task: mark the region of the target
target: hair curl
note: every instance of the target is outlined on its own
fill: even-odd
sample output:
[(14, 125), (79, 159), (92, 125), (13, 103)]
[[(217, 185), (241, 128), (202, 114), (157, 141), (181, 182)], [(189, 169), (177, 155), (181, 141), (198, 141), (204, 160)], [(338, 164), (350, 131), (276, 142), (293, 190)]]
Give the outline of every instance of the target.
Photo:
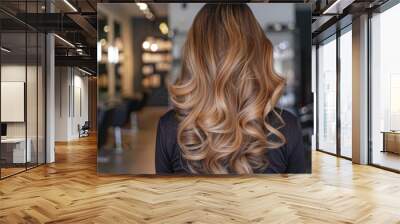
[(170, 97), (176, 111), (179, 122), (177, 139), (180, 149), (190, 171), (199, 174), (224, 174), (229, 173), (246, 174), (263, 171), (267, 167), (268, 163), (266, 154), (267, 150), (281, 147), (286, 141), (282, 133), (269, 122), (267, 115), (274, 114), (283, 125), (284, 123), (279, 113), (274, 109), (284, 87), (286, 81), (274, 72), (273, 65), (273, 46), (264, 33), (250, 9), (246, 4), (206, 4), (199, 12), (195, 18), (183, 48), (182, 67), (181, 73), (175, 84), (169, 86)]

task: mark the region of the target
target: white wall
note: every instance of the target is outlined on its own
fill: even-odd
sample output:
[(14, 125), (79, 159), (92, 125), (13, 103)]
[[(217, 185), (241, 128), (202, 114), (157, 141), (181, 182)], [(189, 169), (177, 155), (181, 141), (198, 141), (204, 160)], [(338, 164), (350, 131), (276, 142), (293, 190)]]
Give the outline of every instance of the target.
[(88, 78), (81, 72), (78, 69), (70, 67), (56, 67), (55, 100), (55, 141), (67, 141), (79, 138), (78, 128), (78, 124), (82, 126), (86, 120), (88, 122)]
[[(25, 65), (11, 64), (7, 65), (2, 65), (1, 68), (1, 81), (12, 81), (25, 82), (26, 69)], [(13, 122), (11, 123), (7, 123), (7, 137), (25, 137), (25, 122)], [(7, 108), (1, 108), (1, 110), (7, 110)], [(32, 69), (28, 67), (28, 71)]]
[[(36, 67), (31, 66), (25, 67), (25, 65), (11, 64), (6, 65), (1, 65), (1, 81), (11, 81), (26, 82), (25, 78), (26, 74), (26, 68), (28, 73), (29, 78), (33, 72), (36, 76)], [(25, 137), (25, 122), (7, 122), (7, 137)], [(28, 98), (36, 97), (36, 89), (32, 89), (34, 92), (27, 91)], [(28, 112), (28, 122), (37, 117), (35, 113), (33, 118), (30, 116), (34, 114), (30, 114)], [(32, 101), (32, 99), (27, 99), (28, 103)], [(1, 110), (7, 110), (7, 108), (1, 108)], [(36, 82), (33, 84), (36, 85)], [(32, 125), (27, 126), (31, 127)]]
[(55, 72), (56, 76), (55, 77), (55, 116), (55, 141), (68, 141), (68, 127), (67, 123), (68, 121), (67, 117), (69, 116), (68, 108), (69, 108), (68, 102), (69, 98), (68, 94), (69, 82), (70, 84), (68, 73), (69, 69), (66, 67), (56, 67)]
[[(22, 108), (19, 108), (19, 112), (24, 113), (26, 112), (26, 120), (19, 122), (7, 122), (7, 137), (12, 138), (24, 138), (26, 135), (29, 140), (31, 150), (32, 160), (34, 163), (38, 157), (40, 163), (44, 162), (45, 141), (44, 136), (45, 132), (44, 127), (45, 123), (44, 110), (44, 77), (41, 66), (37, 67), (36, 66), (14, 63), (16, 64), (3, 64), (1, 67), (1, 82), (24, 82), (26, 86), (26, 107), (24, 102)], [(1, 107), (2, 112), (13, 113), (13, 108), (7, 107)], [(20, 90), (20, 94), (24, 94), (24, 90)], [(2, 95), (2, 98), (7, 96)], [(39, 155), (37, 158), (37, 152)]]
[(70, 134), (71, 138), (78, 138), (79, 136), (78, 129), (78, 125), (82, 126), (86, 120), (87, 122), (88, 120), (88, 78), (86, 77), (81, 76), (82, 73), (76, 74), (77, 69), (76, 71), (75, 69), (74, 80), (73, 84), (74, 86), (74, 91), (72, 91), (72, 96), (71, 96), (74, 101), (74, 102), (70, 104), (75, 106), (72, 109), (72, 114)]

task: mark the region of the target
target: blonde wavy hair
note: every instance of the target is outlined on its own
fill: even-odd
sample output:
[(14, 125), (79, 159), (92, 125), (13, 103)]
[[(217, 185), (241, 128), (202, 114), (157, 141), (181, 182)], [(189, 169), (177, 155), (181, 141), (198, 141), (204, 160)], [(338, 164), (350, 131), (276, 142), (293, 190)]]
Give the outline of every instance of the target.
[(188, 168), (192, 173), (201, 174), (225, 174), (229, 173), (246, 174), (261, 172), (267, 167), (268, 163), (266, 154), (268, 150), (281, 147), (286, 141), (282, 133), (269, 121), (268, 116), (272, 112), (283, 127), (284, 123), (278, 111), (274, 109), (284, 87), (286, 81), (273, 71), (273, 46), (261, 28), (249, 7), (245, 4), (206, 4), (198, 13), (189, 31), (183, 50), (181, 73), (175, 84), (169, 86), (170, 97), (175, 109), (179, 123), (177, 134), (177, 141)]

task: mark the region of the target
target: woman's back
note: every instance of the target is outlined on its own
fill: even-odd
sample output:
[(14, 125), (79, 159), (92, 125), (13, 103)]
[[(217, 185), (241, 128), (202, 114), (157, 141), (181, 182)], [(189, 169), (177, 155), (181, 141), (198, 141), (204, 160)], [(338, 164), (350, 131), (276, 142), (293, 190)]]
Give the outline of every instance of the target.
[[(278, 111), (275, 106), (280, 97), (286, 81), (274, 72), (272, 55), (273, 47), (255, 18), (247, 4), (206, 4), (197, 15), (189, 31), (183, 49), (181, 74), (176, 82), (169, 87), (170, 98), (174, 108), (174, 112), (169, 112), (160, 121), (157, 151), (157, 158), (165, 156), (165, 160), (156, 160), (162, 164), (166, 161), (171, 163), (168, 167), (178, 166), (177, 159), (184, 161), (187, 172), (198, 174), (225, 174), (232, 173), (243, 174), (263, 172), (273, 163), (288, 162), (277, 155), (270, 158), (269, 154), (283, 148), (294, 140), (288, 138), (297, 137), (302, 134), (295, 134), (284, 133), (282, 127), (294, 128), (296, 123), (287, 112)], [(288, 170), (281, 168), (279, 172)], [(170, 147), (169, 151), (162, 148)], [(155, 166), (161, 167), (160, 163)], [(287, 125), (285, 119), (289, 121)]]
[[(270, 162), (266, 169), (259, 172), (260, 173), (304, 173), (306, 169), (305, 158), (305, 152), (300, 128), (298, 120), (293, 114), (284, 110), (279, 110), (282, 118), (285, 124), (280, 130), (288, 141), (287, 141), (285, 145), (279, 148), (270, 150), (264, 155)], [(162, 116), (159, 122), (157, 130), (156, 147), (156, 174), (189, 174), (191, 173), (185, 161), (182, 156), (177, 140), (178, 121), (177, 120), (175, 110), (171, 110)], [(280, 121), (275, 120), (276, 124)]]

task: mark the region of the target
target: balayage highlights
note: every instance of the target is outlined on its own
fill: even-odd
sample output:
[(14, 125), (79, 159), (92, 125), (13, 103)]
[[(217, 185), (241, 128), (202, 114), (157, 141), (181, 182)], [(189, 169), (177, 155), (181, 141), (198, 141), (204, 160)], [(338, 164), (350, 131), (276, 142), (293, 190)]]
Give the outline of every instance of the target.
[(268, 121), (268, 117), (275, 116), (283, 126), (283, 121), (278, 112), (274, 109), (284, 87), (285, 80), (276, 74), (273, 69), (273, 46), (264, 33), (250, 9), (246, 4), (206, 4), (197, 15), (189, 32), (183, 49), (182, 66), (181, 74), (176, 83), (169, 88), (171, 99), (174, 105), (179, 122), (177, 138), (183, 156), (190, 171), (199, 174), (225, 174), (229, 173), (246, 174), (263, 171), (267, 167), (268, 163), (266, 154), (267, 150), (281, 147), (286, 141), (281, 132)]

